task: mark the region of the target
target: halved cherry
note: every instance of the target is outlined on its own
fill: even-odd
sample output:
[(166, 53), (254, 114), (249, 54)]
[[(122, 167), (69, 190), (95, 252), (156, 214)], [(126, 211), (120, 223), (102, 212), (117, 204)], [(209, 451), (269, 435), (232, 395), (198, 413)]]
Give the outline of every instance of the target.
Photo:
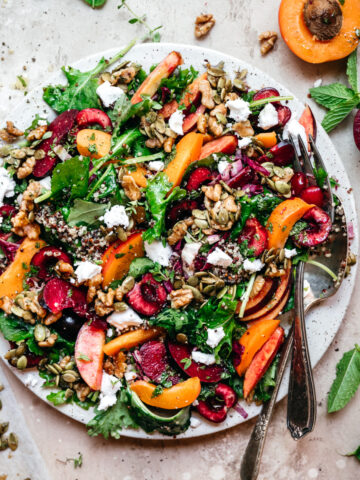
[(253, 256), (258, 256), (262, 254), (266, 247), (267, 243), (267, 231), (256, 218), (249, 218), (246, 222), (244, 227), (238, 239), (239, 244), (247, 242), (247, 248), (253, 250)]
[(246, 165), (241, 171), (231, 178), (230, 179), (227, 183), (231, 188), (240, 188), (253, 181), (254, 177), (254, 173), (250, 167)]
[(270, 87), (265, 87), (256, 92), (253, 98), (253, 101), (255, 101), (271, 97), (276, 97), (280, 95), (279, 91), (277, 89)]
[(145, 274), (140, 282), (136, 283), (133, 289), (127, 294), (128, 301), (131, 307), (139, 313), (143, 315), (150, 316), (154, 315), (160, 312), (166, 302), (167, 294), (166, 290), (163, 285), (155, 280), (151, 273)]
[(301, 192), (300, 197), (306, 202), (310, 204), (313, 204), (321, 208), (323, 204), (324, 198), (324, 196), (323, 192), (320, 187), (316, 186), (309, 186)]
[(318, 245), (324, 242), (328, 237), (331, 230), (332, 224), (331, 220), (327, 213), (320, 208), (316, 206), (306, 212), (302, 219), (308, 222), (309, 227), (302, 231), (297, 235), (292, 238), (296, 244), (302, 247), (313, 247)]
[(156, 340), (151, 340), (142, 345), (138, 353), (137, 358), (143, 373), (151, 380), (157, 383), (161, 381), (162, 375), (166, 373), (167, 378), (173, 385), (181, 381), (181, 377), (176, 373), (172, 369), (169, 362), (170, 359), (163, 342)]
[(214, 391), (214, 396), (209, 398), (205, 401), (200, 399), (196, 408), (199, 413), (208, 420), (216, 423), (220, 423), (226, 419), (228, 410), (234, 406), (237, 400), (237, 396), (234, 390), (229, 386), (220, 382), (216, 387)]
[(56, 277), (52, 277), (46, 284), (42, 293), (43, 300), (51, 312), (56, 314), (66, 309), (70, 308), (74, 310), (74, 312), (81, 316), (86, 316), (87, 312), (87, 307), (86, 296), (84, 292), (78, 288), (73, 286), (68, 282)]
[[(270, 161), (274, 163), (275, 165), (279, 166), (283, 166), (287, 165), (292, 164), (294, 157), (295, 152), (292, 144), (286, 141), (282, 141), (270, 149), (269, 152)], [(265, 160), (269, 162), (269, 159)]]
[(211, 181), (213, 178), (213, 174), (210, 169), (209, 169), (205, 167), (200, 167), (196, 169), (190, 174), (190, 175), (187, 182), (186, 189), (189, 191), (198, 190), (200, 186), (206, 182)]
[(39, 278), (44, 279), (50, 278), (53, 274), (52, 270), (58, 261), (62, 260), (67, 263), (71, 263), (70, 257), (64, 252), (58, 248), (50, 246), (45, 246), (40, 251), (35, 254), (31, 261), (31, 265), (39, 269), (37, 275)]
[(301, 172), (296, 172), (293, 176), (291, 180), (291, 183), (292, 195), (296, 196), (300, 196), (301, 192), (308, 187), (308, 180), (305, 174)]
[(9, 242), (8, 239), (11, 235), (11, 233), (0, 233), (0, 247), (3, 252), (9, 261), (11, 262), (14, 260), (16, 252), (20, 246), (22, 239), (19, 240), (21, 241), (15, 242)]
[(292, 113), (289, 107), (288, 107), (284, 105), (275, 105), (278, 115), (279, 126), (283, 127), (287, 124), (291, 117)]
[(111, 120), (107, 114), (103, 111), (98, 109), (92, 108), (87, 108), (82, 110), (77, 114), (76, 119), (77, 124), (81, 127), (84, 128), (90, 125), (96, 124), (100, 125), (104, 129), (112, 130), (112, 124)]

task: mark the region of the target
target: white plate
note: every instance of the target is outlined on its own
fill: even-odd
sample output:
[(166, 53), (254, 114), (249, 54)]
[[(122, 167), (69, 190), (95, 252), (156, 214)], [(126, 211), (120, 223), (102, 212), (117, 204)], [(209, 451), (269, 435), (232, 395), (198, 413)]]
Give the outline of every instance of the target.
[[(268, 85), (277, 88), (281, 95), (293, 95), (289, 90), (258, 69), (233, 57), (219, 52), (204, 48), (172, 43), (141, 44), (135, 47), (124, 58), (140, 63), (148, 71), (150, 66), (157, 63), (173, 50), (177, 50), (182, 54), (185, 66), (193, 65), (201, 73), (204, 69), (204, 61), (207, 60), (214, 65), (221, 61), (225, 61), (225, 70), (230, 73), (240, 69), (247, 69), (249, 73), (247, 79), (250, 87), (258, 89)], [(345, 279), (338, 294), (312, 310), (307, 316), (307, 329), (310, 352), (313, 366), (317, 364), (328, 348), (335, 336), (344, 316), (352, 294), (356, 275), (354, 268), (351, 276)], [(353, 194), (350, 189), (350, 183), (340, 158), (325, 131), (318, 124), (318, 133), (317, 144), (324, 157), (329, 174), (338, 179), (341, 186), (337, 192), (343, 202), (348, 223), (352, 222), (353, 227), (356, 237), (352, 243), (352, 250), (356, 255), (358, 251), (358, 227)], [(24, 128), (29, 124), (36, 113), (48, 116), (50, 120), (55, 116), (42, 99), (42, 85), (29, 94), (24, 100), (14, 111), (9, 113), (8, 119), (14, 121), (18, 127)], [(237, 411), (232, 411), (224, 423), (218, 424), (211, 423), (200, 417), (201, 425), (195, 429), (191, 429), (176, 438), (187, 438), (211, 434), (232, 427), (246, 421)], [(21, 372), (11, 367), (5, 362), (12, 372), (38, 396), (45, 401), (50, 390), (41, 388), (42, 380), (38, 377), (37, 372)], [(87, 423), (93, 416), (92, 411), (84, 411), (80, 407), (72, 405), (66, 405), (57, 408), (63, 413), (83, 423)], [(72, 66), (84, 71), (93, 68), (102, 56), (109, 58), (121, 49), (113, 49), (88, 57), (79, 61)], [(140, 438), (157, 439), (168, 439), (169, 437), (157, 434), (148, 435), (141, 430), (123, 429), (123, 436)], [(298, 118), (305, 105), (295, 98), (289, 104), (295, 118)], [(61, 71), (49, 78), (48, 84), (65, 84), (66, 81)], [(259, 414), (260, 407), (243, 404), (244, 409), (248, 412), (247, 420)], [(279, 393), (278, 400), (282, 399), (287, 394), (288, 374), (286, 374)], [(8, 343), (1, 336), (0, 341), (0, 353), (1, 357), (8, 349)]]

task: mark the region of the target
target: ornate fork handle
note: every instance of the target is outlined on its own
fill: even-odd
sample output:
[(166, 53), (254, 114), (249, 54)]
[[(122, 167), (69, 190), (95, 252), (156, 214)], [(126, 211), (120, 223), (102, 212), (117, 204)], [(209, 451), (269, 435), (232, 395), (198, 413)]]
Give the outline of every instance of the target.
[(269, 401), (264, 403), (262, 409), (252, 433), (242, 460), (240, 471), (240, 476), (241, 480), (254, 480), (257, 478), (260, 466), (262, 453), (264, 446), (268, 428), (282, 379), (291, 350), (294, 336), (293, 335), (293, 329), (291, 329), (282, 347), (276, 378), (276, 383), (270, 399)]
[(304, 313), (304, 299), (303, 294), (304, 274), (305, 262), (299, 262), (296, 271), (295, 294), (294, 303), (295, 307), (294, 326), (294, 339), (289, 388), (287, 410), (287, 424), (293, 438), (297, 440), (313, 430), (316, 418), (316, 398), (315, 389), (310, 359), (307, 342)]

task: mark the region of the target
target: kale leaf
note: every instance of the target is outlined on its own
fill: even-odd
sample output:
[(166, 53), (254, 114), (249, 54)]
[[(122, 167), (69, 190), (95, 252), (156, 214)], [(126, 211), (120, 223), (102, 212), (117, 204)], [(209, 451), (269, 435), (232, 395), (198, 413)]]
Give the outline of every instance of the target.
[(85, 157), (81, 158), (77, 156), (58, 164), (54, 169), (51, 180), (51, 196), (55, 196), (58, 194), (64, 194), (64, 192), (70, 192), (70, 198), (76, 198), (85, 196), (88, 190), (89, 170), (89, 158)]

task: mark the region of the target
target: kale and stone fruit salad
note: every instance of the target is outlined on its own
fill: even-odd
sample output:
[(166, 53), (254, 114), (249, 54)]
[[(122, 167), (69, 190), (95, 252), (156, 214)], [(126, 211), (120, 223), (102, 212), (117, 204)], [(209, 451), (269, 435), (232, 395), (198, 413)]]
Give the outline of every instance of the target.
[(293, 307), (292, 266), (326, 241), (332, 221), (322, 209), (324, 190), (293, 169), (294, 147), (288, 140), (290, 134), (315, 135), (315, 123), (308, 107), (297, 121), (287, 103), (292, 97), (282, 97), (275, 88), (268, 87), (255, 91), (247, 84), (245, 71), (226, 72), (222, 63), (200, 72), (184, 66), (181, 54), (174, 51), (147, 72), (138, 64), (119, 60), (127, 49), (108, 61), (103, 59), (87, 73), (72, 68), (64, 69), (68, 84), (45, 87), (43, 98), (58, 116), (51, 122), (39, 115), (22, 130), (9, 120), (1, 131), (0, 206), (0, 299), (1, 305), (0, 328), (10, 347), (4, 358), (16, 369), (36, 368), (53, 405), (74, 403), (85, 409), (94, 408), (94, 417), (88, 424), (89, 434), (118, 437), (122, 428), (140, 428), (173, 436), (201, 424), (194, 411), (209, 422), (222, 422), (235, 411), (247, 415), (239, 400), (261, 403), (270, 397), (284, 331), (278, 316)]

